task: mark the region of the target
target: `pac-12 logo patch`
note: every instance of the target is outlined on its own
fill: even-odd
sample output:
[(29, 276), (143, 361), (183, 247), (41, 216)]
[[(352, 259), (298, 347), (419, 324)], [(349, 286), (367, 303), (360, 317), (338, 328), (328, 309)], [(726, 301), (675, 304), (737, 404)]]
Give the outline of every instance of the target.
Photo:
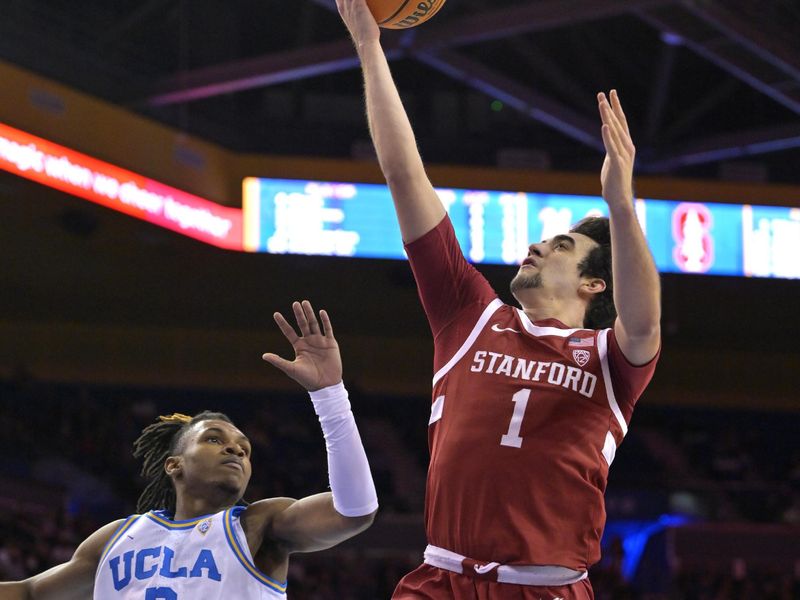
[(210, 528), (212, 523), (212, 519), (208, 519), (204, 520), (198, 524), (197, 528), (200, 533), (204, 535), (208, 532)]
[(590, 352), (586, 350), (577, 349), (572, 351), (573, 357), (575, 361), (579, 366), (583, 367), (589, 362), (590, 358)]

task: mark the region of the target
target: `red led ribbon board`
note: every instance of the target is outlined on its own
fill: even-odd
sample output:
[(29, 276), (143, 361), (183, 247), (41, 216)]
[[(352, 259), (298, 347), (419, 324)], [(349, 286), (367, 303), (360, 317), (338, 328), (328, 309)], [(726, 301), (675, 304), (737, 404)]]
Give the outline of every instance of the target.
[(242, 209), (226, 207), (160, 183), (0, 123), (0, 168), (28, 179), (213, 245), (232, 250), (243, 250), (242, 231)]

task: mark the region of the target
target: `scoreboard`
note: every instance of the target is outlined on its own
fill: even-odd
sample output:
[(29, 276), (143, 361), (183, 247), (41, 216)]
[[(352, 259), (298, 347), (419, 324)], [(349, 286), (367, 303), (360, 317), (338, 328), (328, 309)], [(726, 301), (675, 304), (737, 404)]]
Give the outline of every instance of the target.
[[(244, 183), (245, 250), (259, 252), (398, 259), (406, 258), (389, 191), (385, 185), (260, 178), (247, 178)], [(674, 200), (635, 199), (635, 210), (660, 272), (787, 278), (800, 278), (800, 208), (738, 204), (703, 203)], [(602, 197), (526, 192), (442, 188), (436, 190), (453, 223), (460, 245), (471, 263), (518, 264), (526, 254), (528, 245), (567, 231), (572, 224), (587, 216), (608, 214)]]
[[(239, 251), (366, 258), (405, 259), (405, 255), (389, 191), (385, 185), (251, 177), (244, 179), (242, 208), (224, 206), (0, 123), (0, 169), (219, 247)], [(661, 272), (800, 279), (800, 208), (760, 205), (688, 202), (677, 199), (634, 199), (638, 219)], [(454, 225), (458, 240), (467, 258), (474, 263), (517, 265), (527, 253), (528, 245), (567, 231), (572, 224), (587, 216), (608, 214), (603, 198), (527, 191), (442, 188), (436, 190)]]

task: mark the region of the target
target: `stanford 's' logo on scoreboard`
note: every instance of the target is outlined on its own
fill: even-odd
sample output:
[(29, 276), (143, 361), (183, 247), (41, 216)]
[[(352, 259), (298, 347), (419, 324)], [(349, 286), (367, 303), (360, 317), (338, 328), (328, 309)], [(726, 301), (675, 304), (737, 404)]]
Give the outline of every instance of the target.
[(573, 350), (573, 357), (575, 361), (578, 365), (582, 367), (586, 365), (589, 361), (590, 355), (589, 351), (585, 350), (581, 350), (575, 349), (577, 350)]
[(711, 211), (705, 205), (697, 203), (680, 203), (673, 212), (672, 226), (675, 245), (673, 249), (673, 257), (677, 265), (682, 271), (692, 273), (704, 273), (709, 270), (714, 263), (714, 240), (711, 233), (713, 222)]

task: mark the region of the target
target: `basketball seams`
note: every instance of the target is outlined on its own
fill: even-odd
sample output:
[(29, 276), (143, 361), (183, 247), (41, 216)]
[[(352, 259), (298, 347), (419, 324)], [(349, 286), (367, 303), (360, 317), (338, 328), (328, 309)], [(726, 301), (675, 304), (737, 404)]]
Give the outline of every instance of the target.
[[(397, 24), (412, 16), (414, 14), (413, 10), (402, 16), (402, 18), (399, 17), (407, 8), (411, 0), (403, 0), (399, 7), (389, 16), (379, 21), (376, 20), (378, 25), (384, 27), (392, 29), (403, 29), (408, 28), (397, 26)], [(429, 12), (424, 15), (418, 22), (409, 26), (412, 27), (427, 21), (435, 15), (441, 8), (444, 4), (446, 0), (432, 0)]]
[(404, 0), (400, 6), (392, 15), (378, 23), (379, 25), (383, 25), (393, 20), (397, 15), (403, 11), (403, 10), (408, 4), (411, 0)]
[(438, 13), (438, 12), (443, 6), (445, 2), (444, 1), (444, 0), (426, 16), (426, 20), (429, 20)]

